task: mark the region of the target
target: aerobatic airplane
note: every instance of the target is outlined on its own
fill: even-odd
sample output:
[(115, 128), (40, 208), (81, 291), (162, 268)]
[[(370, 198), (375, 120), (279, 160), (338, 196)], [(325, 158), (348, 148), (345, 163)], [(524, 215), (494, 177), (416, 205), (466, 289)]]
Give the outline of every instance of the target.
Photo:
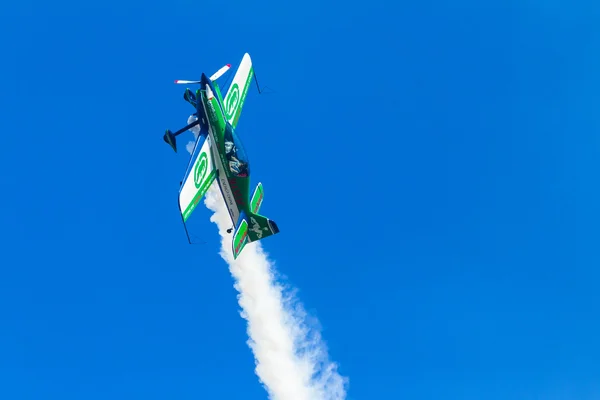
[(229, 64), (223, 67), (209, 78), (203, 73), (199, 81), (175, 80), (179, 84), (200, 84), (200, 88), (195, 93), (186, 88), (183, 98), (197, 110), (188, 120), (188, 125), (176, 132), (166, 131), (163, 139), (177, 152), (176, 136), (189, 130), (195, 129), (198, 135), (179, 193), (179, 207), (184, 225), (214, 180), (217, 180), (234, 227), (228, 233), (235, 229), (232, 244), (233, 256), (237, 258), (247, 243), (263, 239), (279, 232), (277, 224), (258, 213), (263, 197), (262, 183), (258, 184), (251, 199), (249, 200), (250, 171), (249, 162), (239, 137), (235, 131), (244, 102), (254, 73), (250, 56), (246, 52), (224, 98), (216, 81), (230, 68)]

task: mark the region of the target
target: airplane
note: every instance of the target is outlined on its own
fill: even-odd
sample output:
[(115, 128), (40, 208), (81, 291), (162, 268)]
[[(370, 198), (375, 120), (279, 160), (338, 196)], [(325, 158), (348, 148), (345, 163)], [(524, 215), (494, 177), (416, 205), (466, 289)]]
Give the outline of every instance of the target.
[(227, 232), (231, 233), (235, 228), (231, 249), (235, 260), (247, 244), (279, 233), (279, 228), (274, 221), (258, 214), (264, 195), (262, 183), (258, 183), (252, 196), (249, 200), (250, 171), (249, 161), (240, 139), (235, 130), (252, 78), (256, 80), (250, 55), (245, 53), (228, 90), (224, 98), (216, 81), (231, 67), (229, 63), (208, 78), (203, 72), (200, 81), (176, 80), (176, 84), (199, 84), (200, 88), (195, 93), (187, 87), (183, 98), (197, 110), (188, 120), (188, 125), (173, 133), (167, 129), (162, 139), (177, 152), (176, 137), (190, 129), (198, 135), (179, 193), (179, 208), (189, 242), (191, 243), (185, 224), (191, 214), (214, 180), (217, 180), (233, 225)]

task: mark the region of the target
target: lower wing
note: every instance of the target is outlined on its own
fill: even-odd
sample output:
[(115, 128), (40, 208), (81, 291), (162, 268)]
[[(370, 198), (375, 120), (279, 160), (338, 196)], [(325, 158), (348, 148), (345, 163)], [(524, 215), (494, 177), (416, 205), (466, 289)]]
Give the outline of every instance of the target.
[(213, 163), (212, 153), (209, 139), (203, 131), (198, 137), (188, 166), (184, 180), (180, 188), (179, 197), (179, 207), (184, 222), (186, 222), (215, 179), (216, 175), (216, 170)]

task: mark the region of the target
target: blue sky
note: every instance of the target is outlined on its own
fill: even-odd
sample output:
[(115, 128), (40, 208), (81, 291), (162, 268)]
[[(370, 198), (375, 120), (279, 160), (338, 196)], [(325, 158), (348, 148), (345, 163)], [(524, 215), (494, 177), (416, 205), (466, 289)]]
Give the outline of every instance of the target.
[(206, 210), (200, 210), (195, 233), (208, 242), (201, 246), (188, 246), (176, 206), (177, 187), (187, 161), (183, 154), (175, 155), (162, 140), (163, 129), (183, 126), (190, 111), (173, 79), (193, 79), (229, 63), (236, 65), (247, 50), (252, 56), (259, 81), (275, 93), (249, 95), (238, 128), (252, 164), (253, 181), (265, 184), (264, 214), (276, 220), (282, 233), (263, 243), (288, 283), (299, 289), (299, 299), (320, 322), (331, 358), (350, 381), (348, 399), (591, 399), (600, 396), (598, 373), (599, 242), (598, 137), (599, 6), (592, 2), (529, 1), (513, 4), (473, 1), (371, 2), (209, 2), (45, 3), (33, 0), (4, 4), (0, 19), (1, 48), (0, 84), (3, 125), (0, 278), (0, 394), (5, 399), (267, 398), (257, 379), (231, 276), (218, 253), (219, 238)]

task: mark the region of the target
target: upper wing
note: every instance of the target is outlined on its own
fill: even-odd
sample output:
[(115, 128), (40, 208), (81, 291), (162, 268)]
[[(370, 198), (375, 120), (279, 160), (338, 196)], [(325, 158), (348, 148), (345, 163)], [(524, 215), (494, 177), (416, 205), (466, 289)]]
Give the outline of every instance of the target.
[(224, 111), (226, 119), (234, 128), (237, 124), (253, 75), (252, 61), (248, 53), (245, 53), (232, 82), (228, 90), (224, 99)]
[(199, 135), (191, 157), (185, 177), (180, 189), (179, 196), (179, 207), (184, 222), (187, 220), (216, 177), (216, 170), (213, 163), (210, 141), (204, 132)]

